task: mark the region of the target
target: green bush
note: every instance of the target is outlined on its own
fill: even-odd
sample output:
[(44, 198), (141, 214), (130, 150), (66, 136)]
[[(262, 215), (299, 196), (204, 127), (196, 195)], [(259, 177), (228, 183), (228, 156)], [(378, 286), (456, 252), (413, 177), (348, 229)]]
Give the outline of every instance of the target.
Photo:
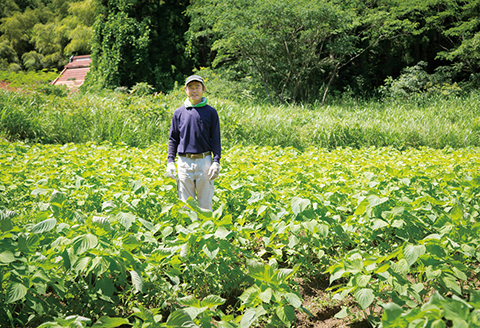
[(36, 90), (43, 93), (47, 95), (51, 95), (59, 97), (65, 97), (69, 94), (69, 90), (67, 86), (65, 85), (61, 85), (43, 84), (39, 84), (36, 88)]
[(140, 83), (136, 83), (132, 88), (130, 92), (135, 95), (138, 96), (143, 96), (150, 95), (154, 93), (154, 87), (145, 82), (138, 82)]
[(40, 84), (47, 84), (52, 81), (58, 77), (58, 72), (51, 71), (45, 70), (35, 72), (37, 71), (20, 72), (0, 71), (0, 81), (4, 81), (9, 83), (13, 87), (25, 87), (30, 88)]
[(420, 61), (417, 65), (405, 68), (400, 76), (395, 79), (388, 77), (385, 81), (385, 85), (381, 89), (382, 93), (388, 97), (399, 98), (413, 97), (421, 95), (432, 96), (457, 96), (461, 94), (463, 90), (454, 80), (455, 76), (461, 71), (461, 66), (442, 66), (437, 68), (433, 74), (428, 74), (426, 70), (428, 63)]

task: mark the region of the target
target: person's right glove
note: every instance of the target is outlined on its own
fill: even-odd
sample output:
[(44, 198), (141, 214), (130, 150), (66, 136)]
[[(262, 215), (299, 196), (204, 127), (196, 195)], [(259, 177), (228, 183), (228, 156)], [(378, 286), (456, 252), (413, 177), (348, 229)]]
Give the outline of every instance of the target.
[(173, 162), (169, 162), (167, 165), (167, 167), (166, 172), (169, 178), (174, 179), (175, 179), (176, 175), (175, 163)]
[(213, 180), (218, 177), (219, 173), (219, 163), (217, 162), (213, 162), (209, 169), (208, 174), (210, 180)]

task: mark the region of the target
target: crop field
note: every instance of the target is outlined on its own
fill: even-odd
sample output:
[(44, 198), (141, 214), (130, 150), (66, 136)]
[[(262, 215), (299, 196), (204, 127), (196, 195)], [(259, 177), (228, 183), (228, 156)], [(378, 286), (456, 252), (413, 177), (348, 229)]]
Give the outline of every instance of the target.
[[(312, 148), (301, 151), (292, 148), (237, 146), (225, 150), (221, 163), (221, 175), (215, 180), (214, 213), (201, 211), (193, 200), (183, 203), (177, 200), (176, 183), (164, 175), (167, 149), (166, 144), (156, 144), (143, 149), (108, 143), (70, 143), (63, 146), (0, 142), (0, 320), (2, 327), (321, 327), (321, 321), (334, 320), (337, 327), (353, 327), (358, 323), (394, 327), (480, 327), (479, 263), (480, 259), (480, 148), (470, 147), (455, 149), (410, 148), (402, 151), (387, 147), (322, 149)], [(324, 286), (317, 298), (304, 291)]]

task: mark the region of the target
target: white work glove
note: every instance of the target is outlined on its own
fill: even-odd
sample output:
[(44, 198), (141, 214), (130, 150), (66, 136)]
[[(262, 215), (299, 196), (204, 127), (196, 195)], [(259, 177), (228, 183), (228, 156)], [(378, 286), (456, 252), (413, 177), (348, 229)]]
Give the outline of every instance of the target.
[(209, 169), (208, 174), (210, 180), (213, 180), (218, 177), (219, 173), (219, 163), (217, 162), (213, 162)]
[(175, 163), (173, 162), (169, 162), (167, 165), (167, 167), (166, 172), (169, 178), (174, 179), (175, 179), (176, 175)]

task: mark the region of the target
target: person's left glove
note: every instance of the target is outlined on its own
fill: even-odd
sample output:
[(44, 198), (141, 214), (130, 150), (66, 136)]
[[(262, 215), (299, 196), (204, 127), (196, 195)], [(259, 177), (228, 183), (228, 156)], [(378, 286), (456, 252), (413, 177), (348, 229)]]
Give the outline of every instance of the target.
[(217, 162), (213, 162), (209, 169), (208, 174), (210, 180), (213, 180), (217, 178), (219, 174), (219, 163)]
[(170, 162), (167, 164), (167, 168), (166, 171), (169, 178), (174, 179), (175, 179), (176, 175), (176, 171), (174, 162)]

